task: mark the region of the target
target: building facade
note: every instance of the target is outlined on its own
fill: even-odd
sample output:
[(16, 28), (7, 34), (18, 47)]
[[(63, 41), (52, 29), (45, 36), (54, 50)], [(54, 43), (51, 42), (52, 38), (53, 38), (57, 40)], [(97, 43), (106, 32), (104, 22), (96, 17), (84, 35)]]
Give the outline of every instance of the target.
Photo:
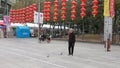
[(9, 15), (9, 12), (11, 8), (11, 5), (14, 3), (16, 3), (16, 0), (0, 0), (0, 20), (2, 20), (4, 15)]

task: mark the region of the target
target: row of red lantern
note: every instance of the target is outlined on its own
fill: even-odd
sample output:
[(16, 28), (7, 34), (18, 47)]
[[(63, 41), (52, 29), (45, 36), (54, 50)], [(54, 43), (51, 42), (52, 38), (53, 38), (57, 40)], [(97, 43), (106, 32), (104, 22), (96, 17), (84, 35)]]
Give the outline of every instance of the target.
[[(83, 8), (80, 9), (81, 13), (80, 15), (82, 18), (86, 16), (86, 8), (85, 10), (86, 5), (86, 3), (85, 5), (86, 0), (79, 0), (82, 2), (80, 6)], [(94, 17), (98, 14), (97, 10), (98, 8), (97, 3), (98, 5), (98, 0), (93, 0), (92, 3), (93, 4), (92, 8), (93, 12), (92, 10), (92, 14)]]
[(33, 7), (33, 5), (31, 5), (25, 8), (27, 9), (25, 12), (25, 21), (28, 22), (32, 22), (34, 18), (34, 11), (36, 11), (36, 8), (34, 8), (35, 7), (37, 7), (36, 3), (35, 5), (34, 3), (34, 7)]
[(54, 3), (54, 13), (53, 18), (54, 22), (57, 21), (58, 17), (57, 19), (58, 15), (58, 0), (55, 0)]
[(23, 13), (28, 12), (32, 11), (32, 12), (36, 11), (37, 8), (35, 7), (38, 5), (34, 4), (28, 7), (15, 10), (10, 10), (10, 14), (25, 14)]
[(62, 6), (61, 11), (62, 9), (61, 15), (61, 19), (64, 21), (66, 18), (66, 0), (62, 0), (62, 4), (61, 4)]
[(76, 4), (75, 0), (72, 0), (71, 5), (72, 3), (71, 12), (71, 19), (73, 20), (76, 18), (75, 13), (76, 15), (76, 10), (75, 12), (76, 8)]
[(44, 21), (49, 21), (50, 19), (50, 6), (51, 2), (47, 1), (49, 2), (44, 2), (44, 8), (43, 12), (44, 16)]
[[(51, 3), (47, 2), (45, 2), (43, 3), (47, 6), (44, 6), (44, 18), (45, 22), (46, 20), (49, 21), (50, 19), (50, 5), (49, 4)], [(82, 18), (86, 16), (86, 0), (79, 0), (81, 1), (80, 8), (81, 6), (80, 13), (81, 11), (80, 15)], [(62, 5), (61, 11), (62, 9), (61, 14), (61, 19), (64, 21), (66, 17), (66, 0), (62, 0), (62, 2), (61, 7)], [(76, 8), (76, 4), (75, 0), (72, 0), (71, 5), (72, 3), (71, 11), (72, 9), (71, 14), (71, 19), (74, 20), (76, 18), (75, 13), (76, 15), (76, 10), (75, 12)], [(54, 13), (53, 17), (54, 15), (53, 20), (56, 21), (57, 20), (58, 12), (58, 1), (56, 0), (54, 2)], [(93, 9), (92, 14), (94, 17), (98, 12), (97, 13), (98, 5), (97, 7), (98, 2), (99, 1), (95, 0), (91, 3), (93, 4), (92, 11)], [(47, 4), (49, 5), (46, 5)], [(49, 20), (47, 20), (47, 19), (48, 19)]]
[(34, 11), (38, 10), (37, 9), (36, 7), (38, 6), (36, 4), (32, 4), (34, 5), (31, 5), (28, 7), (20, 9), (14, 10), (10, 10), (10, 21), (13, 22), (17, 22), (15, 23), (22, 22), (20, 23), (31, 22), (33, 19), (34, 15)]

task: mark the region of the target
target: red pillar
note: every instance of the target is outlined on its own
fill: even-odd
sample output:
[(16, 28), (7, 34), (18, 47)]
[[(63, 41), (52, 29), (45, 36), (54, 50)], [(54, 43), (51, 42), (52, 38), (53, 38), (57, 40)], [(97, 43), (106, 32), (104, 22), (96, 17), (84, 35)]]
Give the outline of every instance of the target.
[(110, 39), (108, 39), (107, 44), (108, 42), (107, 47), (107, 51), (110, 51)]

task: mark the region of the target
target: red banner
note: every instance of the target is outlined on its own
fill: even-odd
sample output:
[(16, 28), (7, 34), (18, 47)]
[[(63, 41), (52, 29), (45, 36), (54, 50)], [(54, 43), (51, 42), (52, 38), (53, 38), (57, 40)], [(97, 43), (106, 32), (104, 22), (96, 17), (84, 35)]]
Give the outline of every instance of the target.
[(114, 0), (110, 0), (110, 16), (113, 17), (114, 17)]

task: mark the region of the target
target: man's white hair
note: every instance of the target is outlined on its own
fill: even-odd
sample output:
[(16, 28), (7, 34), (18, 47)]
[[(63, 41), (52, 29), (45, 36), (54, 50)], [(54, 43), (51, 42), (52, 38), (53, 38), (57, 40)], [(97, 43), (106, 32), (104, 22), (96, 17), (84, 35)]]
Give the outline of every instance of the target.
[(69, 31), (72, 32), (75, 30), (72, 28), (70, 28)]

